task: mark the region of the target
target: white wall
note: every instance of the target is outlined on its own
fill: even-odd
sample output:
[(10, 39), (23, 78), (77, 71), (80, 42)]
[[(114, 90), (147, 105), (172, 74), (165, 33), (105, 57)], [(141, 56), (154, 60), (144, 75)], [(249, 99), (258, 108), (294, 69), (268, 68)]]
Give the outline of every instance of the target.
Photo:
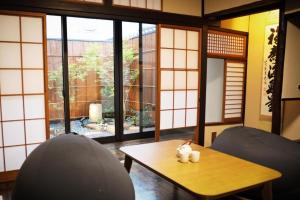
[(206, 113), (205, 120), (206, 118), (206, 123), (213, 122), (221, 122), (222, 120), (223, 97), (223, 93), (224, 73), (224, 59), (207, 58), (207, 78), (206, 99)]
[(298, 85), (300, 85), (300, 28), (289, 22), (288, 21), (287, 28), (286, 45), (285, 54), (284, 69), (283, 80), (283, 84), (282, 97), (285, 98), (299, 98), (300, 96), (300, 90), (298, 89)]

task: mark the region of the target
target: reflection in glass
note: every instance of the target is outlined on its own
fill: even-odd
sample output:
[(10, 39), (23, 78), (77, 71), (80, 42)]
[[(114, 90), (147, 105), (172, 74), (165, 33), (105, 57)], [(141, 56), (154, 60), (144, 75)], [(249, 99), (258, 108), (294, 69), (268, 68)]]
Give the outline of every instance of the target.
[(155, 128), (155, 122), (156, 88), (156, 69), (157, 64), (156, 49), (156, 25), (152, 24), (142, 24), (142, 30), (143, 36), (142, 34), (143, 44), (143, 125), (142, 123), (143, 128), (143, 132), (149, 131), (153, 131)]
[(139, 80), (140, 76), (139, 65), (139, 23), (123, 22), (122, 25), (123, 30), (122, 34), (123, 42), (123, 104), (124, 134), (135, 133), (140, 132), (140, 100), (139, 102), (140, 96), (140, 87)]
[(68, 53), (69, 85), (70, 110), (71, 126), (71, 131), (91, 138), (95, 138), (111, 136), (115, 135), (114, 104), (114, 80), (113, 43), (113, 21), (107, 20), (90, 19), (82, 18), (68, 17), (67, 20), (68, 42)]
[(49, 108), (50, 130), (50, 136), (52, 137), (56, 136), (65, 132), (64, 119), (64, 99), (62, 94), (63, 86), (62, 61), (62, 50), (61, 27), (61, 16), (51, 16), (47, 15), (47, 47), (48, 75), (48, 104)]
[[(124, 115), (124, 134), (152, 131), (154, 130), (155, 116), (155, 104), (156, 98), (155, 94), (156, 76), (156, 25), (150, 24), (142, 24), (141, 28), (142, 28), (140, 36), (139, 24), (137, 23), (123, 22), (122, 26), (123, 28), (123, 97), (124, 101), (123, 105)], [(140, 38), (143, 46), (140, 46)], [(138, 61), (141, 60), (141, 63)]]

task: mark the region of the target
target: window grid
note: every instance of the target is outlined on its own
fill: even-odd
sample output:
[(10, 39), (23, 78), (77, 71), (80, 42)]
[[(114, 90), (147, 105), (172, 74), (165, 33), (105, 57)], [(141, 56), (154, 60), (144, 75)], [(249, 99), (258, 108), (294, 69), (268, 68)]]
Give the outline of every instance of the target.
[(225, 65), (224, 95), (223, 116), (223, 120), (225, 123), (228, 122), (242, 122), (243, 117), (244, 97), (244, 85), (245, 73), (246, 69), (245, 67), (245, 63), (241, 61), (238, 61), (226, 60)]
[[(0, 14), (1, 20), (5, 23), (8, 18), (14, 18), (17, 25), (19, 39), (14, 40), (0, 39), (0, 45), (3, 45), (5, 51), (5, 44), (17, 44), (20, 53), (16, 60), (20, 59), (19, 66), (7, 66), (1, 62), (0, 70), (0, 74), (11, 73), (15, 73), (20, 75), (20, 80), (16, 85), (20, 84), (17, 89), (12, 86), (8, 89), (3, 88), (8, 86), (0, 83), (0, 111), (1, 139), (0, 152), (3, 158), (0, 159), (0, 172), (5, 172), (14, 170), (18, 170), (22, 163), (33, 149), (47, 138), (47, 128), (46, 105), (45, 107), (46, 98), (44, 85), (45, 81), (44, 58), (44, 36), (43, 32), (44, 16), (38, 16), (11, 14)], [(24, 65), (24, 45), (29, 45), (27, 44), (41, 47), (41, 66), (29, 65)], [(41, 109), (43, 114), (42, 116), (35, 117), (25, 116), (33, 110), (38, 110), (38, 108), (33, 109), (29, 109), (28, 105), (36, 105), (31, 101), (37, 97), (41, 97), (42, 103)], [(29, 124), (39, 122), (43, 130), (42, 136), (36, 140), (38, 135), (33, 134), (32, 129), (29, 128)], [(31, 75), (36, 72), (41, 72), (40, 82), (35, 82), (37, 77), (29, 79), (24, 78), (24, 74)], [(33, 31), (31, 25), (36, 22), (39, 23), (36, 30), (39, 37), (33, 37), (32, 39), (28, 31)], [(12, 117), (14, 114), (13, 109), (18, 106), (12, 104), (18, 102), (20, 114), (16, 118)], [(38, 89), (28, 89), (32, 86), (38, 86)], [(11, 106), (5, 109), (5, 104), (10, 105), (6, 103), (11, 103)], [(10, 118), (8, 118), (8, 109), (11, 114)], [(20, 129), (15, 128), (21, 125)], [(36, 42), (37, 38), (41, 41)], [(35, 83), (35, 85), (30, 85), (31, 83)], [(13, 155), (18, 157), (9, 157)], [(39, 57), (36, 54), (35, 57)], [(41, 83), (43, 87), (40, 86)]]
[(208, 43), (207, 52), (208, 56), (223, 56), (239, 58), (246, 58), (246, 41), (247, 37), (244, 35), (237, 34), (218, 31), (210, 30), (208, 32)]
[[(162, 46), (160, 48), (160, 52), (162, 52), (161, 50), (172, 50), (172, 62), (171, 66), (165, 67), (162, 65), (162, 61), (161, 59), (159, 73), (161, 73), (160, 80), (161, 83), (159, 89), (160, 93), (159, 97), (160, 105), (160, 115), (159, 117), (163, 116), (167, 112), (172, 115), (172, 124), (167, 128), (160, 127), (161, 130), (168, 129), (190, 127), (196, 126), (196, 124), (191, 125), (188, 123), (189, 113), (198, 113), (199, 79), (199, 45), (196, 50), (188, 47), (188, 33), (193, 32), (197, 33), (197, 39), (199, 39), (199, 31), (191, 31), (187, 29), (181, 29), (173, 28), (165, 27), (167, 28), (162, 27), (161, 30), (167, 29), (171, 30), (172, 44), (169, 44), (173, 47), (166, 47), (169, 45)], [(195, 68), (188, 66), (188, 51), (193, 52), (197, 52), (197, 63)], [(176, 49), (182, 51), (184, 58), (184, 66), (176, 66), (175, 61), (175, 53)], [(180, 47), (176, 47), (175, 40), (175, 31), (180, 31), (184, 31), (184, 35), (182, 35), (186, 41), (181, 44), (176, 45), (185, 45)], [(191, 87), (188, 88), (189, 83), (188, 81), (192, 73), (197, 73), (196, 87), (193, 88)], [(163, 82), (169, 80), (163, 80), (164, 76), (164, 73), (172, 74), (172, 84), (168, 84), (169, 88), (165, 88)], [(172, 93), (170, 101), (171, 106), (163, 108), (165, 102), (161, 98), (167, 93)], [(176, 87), (176, 85), (179, 85), (175, 78), (181, 74), (182, 74), (185, 82), (181, 88)], [(196, 96), (194, 100), (194, 105), (188, 107), (188, 95), (196, 92)], [(184, 96), (184, 101), (181, 106), (176, 105), (177, 102), (175, 97), (179, 95)], [(182, 120), (185, 122), (177, 123), (175, 117), (178, 117)], [(164, 59), (162, 54), (160, 54), (159, 58)], [(179, 115), (184, 113), (184, 117)], [(198, 118), (198, 114), (196, 114), (196, 118)]]

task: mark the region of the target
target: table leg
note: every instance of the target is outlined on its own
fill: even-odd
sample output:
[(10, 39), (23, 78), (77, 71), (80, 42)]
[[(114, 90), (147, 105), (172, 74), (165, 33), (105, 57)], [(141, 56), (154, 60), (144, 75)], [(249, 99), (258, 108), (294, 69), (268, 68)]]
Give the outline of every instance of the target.
[(130, 173), (130, 171), (132, 164), (132, 159), (127, 155), (125, 155), (124, 167), (125, 167), (128, 173)]
[(272, 182), (268, 182), (263, 185), (262, 194), (262, 199), (265, 200), (272, 200)]

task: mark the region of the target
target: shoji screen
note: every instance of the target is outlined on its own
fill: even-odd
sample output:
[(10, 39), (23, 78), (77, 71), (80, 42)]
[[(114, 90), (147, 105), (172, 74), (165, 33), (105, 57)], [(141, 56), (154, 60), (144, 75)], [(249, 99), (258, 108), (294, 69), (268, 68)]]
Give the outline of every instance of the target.
[[(0, 171), (5, 172), (11, 171), (19, 169), (26, 158), (38, 145), (46, 140), (47, 136), (47, 119), (45, 85), (47, 74), (45, 64), (45, 42), (44, 34), (45, 18), (41, 15), (21, 14), (23, 15), (13, 14), (0, 14), (0, 25), (1, 29), (0, 38), (0, 112), (0, 134)], [(6, 177), (2, 173), (0, 177)]]
[[(219, 84), (218, 89), (210, 90), (209, 86), (216, 83), (216, 79), (211, 80), (207, 78), (206, 105), (209, 106), (206, 110), (206, 116), (215, 119), (211, 121), (206, 117), (206, 123), (240, 123), (243, 121), (244, 105), (244, 101), (246, 73), (247, 51), (247, 33), (240, 32), (223, 29), (212, 28), (208, 30), (208, 42), (207, 51), (208, 61), (207, 63), (208, 73), (220, 67), (214, 62), (210, 62), (210, 60), (218, 60), (223, 62), (224, 75), (218, 76), (218, 78), (223, 78), (223, 84)], [(212, 105), (212, 102), (216, 102), (215, 97), (219, 97), (221, 102), (220, 105)], [(219, 93), (219, 89), (223, 89), (223, 97), (220, 97)], [(221, 120), (218, 114), (222, 114)], [(215, 75), (221, 75), (219, 73)]]
[(159, 55), (158, 80), (158, 101), (157, 118), (158, 116), (157, 130), (171, 129), (197, 126), (198, 110), (199, 82), (200, 72), (199, 74), (200, 48), (199, 46), (200, 42), (200, 29), (175, 27), (171, 26), (161, 25), (159, 31), (159, 40), (160, 44)]
[(244, 62), (228, 60), (226, 62), (226, 73), (225, 71), (226, 77), (225, 81), (224, 104), (224, 122), (240, 121), (242, 120), (244, 100), (244, 86), (245, 68), (245, 64)]
[(162, 0), (113, 0), (113, 4), (115, 5), (126, 6), (140, 8), (156, 10), (161, 10), (162, 8)]

